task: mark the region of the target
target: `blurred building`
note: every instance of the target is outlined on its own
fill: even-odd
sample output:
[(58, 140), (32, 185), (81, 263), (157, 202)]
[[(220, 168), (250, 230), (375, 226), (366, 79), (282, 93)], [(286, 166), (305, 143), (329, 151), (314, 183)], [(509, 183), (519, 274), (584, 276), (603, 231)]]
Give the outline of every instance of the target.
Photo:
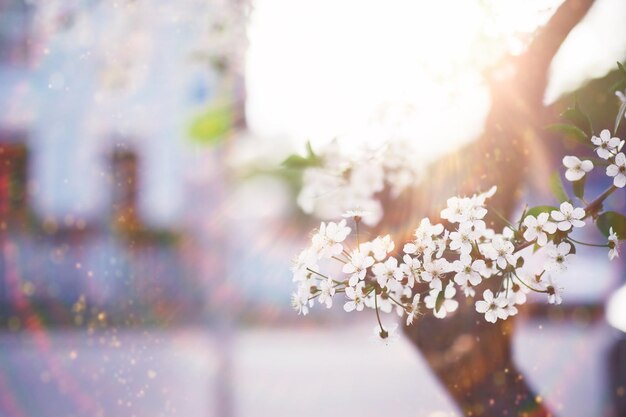
[[(26, 311), (43, 311), (47, 321), (81, 324), (105, 311), (109, 320), (172, 321), (178, 318), (201, 317), (213, 277), (220, 275), (219, 231), (208, 220), (219, 208), (224, 176), (219, 152), (205, 145), (223, 138), (242, 120), (243, 90), (239, 68), (245, 42), (246, 2), (185, 0), (183, 4), (157, 0), (135, 1), (54, 1), (0, 0), (0, 147), (0, 315), (2, 323)], [(208, 198), (190, 199), (200, 191)]]

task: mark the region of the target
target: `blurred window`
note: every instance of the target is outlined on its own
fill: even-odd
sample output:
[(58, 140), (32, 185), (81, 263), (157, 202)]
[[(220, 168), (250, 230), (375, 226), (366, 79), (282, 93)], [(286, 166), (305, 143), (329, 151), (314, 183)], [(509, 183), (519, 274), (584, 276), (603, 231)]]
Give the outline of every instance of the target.
[(17, 216), (22, 215), (26, 205), (26, 191), (27, 151), (25, 146), (20, 143), (6, 143), (2, 141), (3, 134), (0, 131), (0, 222), (9, 222)]
[(28, 62), (29, 52), (29, 43), (30, 26), (32, 14), (32, 8), (28, 6), (24, 0), (0, 0), (0, 62), (18, 65), (23, 65)]

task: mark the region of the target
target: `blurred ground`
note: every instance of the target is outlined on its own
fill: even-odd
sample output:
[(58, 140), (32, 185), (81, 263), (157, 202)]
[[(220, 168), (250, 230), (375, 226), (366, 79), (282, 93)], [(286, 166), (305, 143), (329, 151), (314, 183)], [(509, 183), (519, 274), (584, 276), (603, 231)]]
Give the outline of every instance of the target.
[[(200, 328), (171, 330), (103, 331), (92, 333), (60, 330), (42, 333), (4, 334), (0, 336), (0, 417), (161, 416), (202, 417), (207, 416), (276, 417), (335, 415), (367, 417), (380, 415), (441, 417), (460, 415), (419, 354), (404, 340), (387, 349), (370, 341), (371, 328), (369, 324), (337, 328), (263, 328), (241, 329), (230, 335), (222, 330), (219, 334)], [(572, 324), (551, 325), (540, 321), (521, 323), (515, 337), (515, 349), (518, 362), (540, 394), (559, 415), (575, 417), (601, 416), (606, 403), (605, 352), (611, 342), (611, 330), (602, 323), (586, 327)]]

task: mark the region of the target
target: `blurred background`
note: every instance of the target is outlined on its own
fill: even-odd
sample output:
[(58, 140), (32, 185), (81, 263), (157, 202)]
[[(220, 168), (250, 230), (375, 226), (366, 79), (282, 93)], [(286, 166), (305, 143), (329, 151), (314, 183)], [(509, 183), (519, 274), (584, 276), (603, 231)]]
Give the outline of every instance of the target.
[[(0, 0), (0, 417), (53, 416), (254, 416), (381, 415), (442, 417), (462, 415), (417, 350), (405, 339), (386, 349), (369, 342), (373, 317), (353, 317), (319, 308), (303, 319), (290, 309), (291, 259), (305, 243), (316, 220), (304, 215), (296, 203), (297, 180), (285, 173), (280, 163), (291, 154), (304, 151), (307, 140), (318, 150), (338, 137), (347, 149), (373, 145), (398, 135), (415, 146), (415, 167), (422, 167), (479, 136), (491, 103), (485, 75), (506, 57), (518, 55), (562, 2), (558, 0), (445, 0), (441, 1), (359, 0)], [(515, 359), (540, 397), (560, 416), (626, 415), (626, 300), (615, 297), (624, 282), (624, 262), (608, 263), (604, 248), (582, 252), (564, 280), (564, 306), (545, 309), (540, 299), (517, 321), (514, 339)], [(570, 103), (573, 91), (591, 98), (614, 77), (615, 62), (626, 60), (626, 3), (621, 0), (598, 0), (560, 48), (551, 65), (545, 104)], [(611, 121), (619, 106), (619, 98), (606, 93), (599, 117)], [(623, 212), (625, 199), (619, 195), (610, 204)], [(591, 231), (587, 239), (602, 239)], [(529, 194), (539, 202), (545, 195)]]

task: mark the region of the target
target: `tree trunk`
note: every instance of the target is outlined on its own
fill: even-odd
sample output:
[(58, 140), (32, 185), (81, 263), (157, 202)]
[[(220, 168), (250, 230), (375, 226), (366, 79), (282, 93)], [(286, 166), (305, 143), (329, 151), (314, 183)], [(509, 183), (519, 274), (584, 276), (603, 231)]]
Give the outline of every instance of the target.
[[(525, 53), (504, 63), (510, 76), (506, 79), (497, 79), (498, 72), (494, 72), (488, 81), (491, 89), (492, 107), (486, 121), (484, 134), (473, 143), (437, 162), (428, 172), (428, 179), (413, 193), (406, 198), (410, 201), (399, 204), (392, 219), (385, 219), (397, 230), (396, 237), (407, 242), (419, 218), (428, 216), (435, 221), (449, 196), (456, 195), (470, 195), (479, 190), (485, 191), (494, 184), (499, 190), (489, 206), (508, 217), (517, 205), (527, 178), (543, 165), (537, 162), (546, 159), (546, 150), (539, 139), (545, 126), (556, 116), (542, 104), (550, 62), (569, 32), (584, 17), (594, 0), (567, 0), (559, 8), (547, 24), (539, 30)], [(552, 415), (532, 390), (512, 361), (511, 342), (514, 320), (499, 321), (495, 324), (488, 323), (474, 311), (473, 302), (464, 303), (461, 299), (459, 310), (451, 317), (441, 321), (427, 314), (405, 329), (405, 333), (425, 357), (437, 376), (465, 414), (469, 416), (547, 416)], [(487, 219), (494, 228), (503, 227), (497, 219)], [(397, 215), (398, 211), (406, 208), (404, 215)]]

